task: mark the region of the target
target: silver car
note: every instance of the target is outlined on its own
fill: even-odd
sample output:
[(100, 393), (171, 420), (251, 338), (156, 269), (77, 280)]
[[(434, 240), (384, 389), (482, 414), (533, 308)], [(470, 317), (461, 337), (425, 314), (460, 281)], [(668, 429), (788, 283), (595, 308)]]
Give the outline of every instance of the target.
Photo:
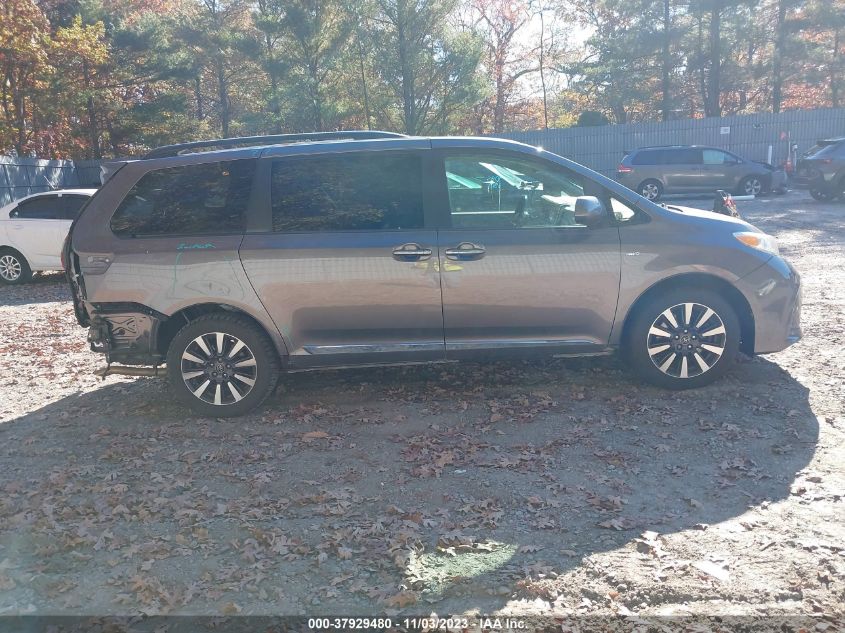
[(739, 351), (749, 354), (776, 352), (799, 340), (800, 282), (797, 272), (779, 255), (775, 240), (744, 221), (699, 210), (660, 206), (585, 167), (541, 149), (506, 140), (461, 137), (423, 138), (376, 132), (339, 132), (208, 141), (158, 149), (143, 159), (111, 165), (110, 176), (72, 228), (65, 253), (78, 322), (89, 329), (91, 348), (106, 355), (109, 373), (167, 376), (174, 396), (204, 416), (240, 415), (259, 405), (274, 388), (281, 373), (327, 367), (398, 364), (526, 356), (580, 356), (622, 352), (638, 376), (671, 390), (702, 386), (727, 373)]
[(724, 190), (743, 195), (755, 195), (784, 187), (783, 172), (776, 171), (771, 165), (745, 159), (719, 148), (699, 146), (658, 146), (641, 148), (627, 153), (617, 168), (617, 180), (621, 183), (650, 200), (656, 201), (666, 194), (714, 192), (718, 190)]

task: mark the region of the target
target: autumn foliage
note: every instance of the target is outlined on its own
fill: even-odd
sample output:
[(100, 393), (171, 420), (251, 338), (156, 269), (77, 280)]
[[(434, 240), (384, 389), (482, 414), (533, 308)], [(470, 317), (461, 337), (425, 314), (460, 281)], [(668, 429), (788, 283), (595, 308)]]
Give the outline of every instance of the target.
[(138, 154), (153, 146), (205, 137), (351, 128), (389, 129), (410, 133), (502, 133), (508, 130), (576, 125), (583, 112), (597, 112), (597, 119), (616, 123), (842, 105), (845, 50), (845, 0), (492, 0), (129, 0), (0, 0), (0, 152), (47, 157), (100, 157)]

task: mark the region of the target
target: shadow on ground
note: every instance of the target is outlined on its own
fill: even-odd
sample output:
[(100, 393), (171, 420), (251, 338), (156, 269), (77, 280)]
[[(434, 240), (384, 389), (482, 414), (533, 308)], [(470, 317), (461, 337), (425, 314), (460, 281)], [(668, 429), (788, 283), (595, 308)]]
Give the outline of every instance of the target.
[(260, 413), (233, 421), (195, 419), (169, 401), (164, 381), (143, 379), (123, 382), (62, 399), (2, 426), (0, 535), (5, 583), (0, 613), (205, 613), (298, 614), (339, 613), (496, 611), (517, 598), (541, 599), (546, 586), (572, 571), (603, 578), (609, 592), (627, 581), (624, 569), (596, 569), (589, 557), (625, 547), (646, 529), (666, 533), (698, 529), (739, 517), (751, 507), (785, 499), (797, 474), (812, 458), (819, 430), (804, 387), (774, 363), (760, 358), (741, 364), (720, 383), (697, 391), (667, 392), (631, 382), (614, 360), (450, 365), (395, 369), (367, 369), (290, 375)]

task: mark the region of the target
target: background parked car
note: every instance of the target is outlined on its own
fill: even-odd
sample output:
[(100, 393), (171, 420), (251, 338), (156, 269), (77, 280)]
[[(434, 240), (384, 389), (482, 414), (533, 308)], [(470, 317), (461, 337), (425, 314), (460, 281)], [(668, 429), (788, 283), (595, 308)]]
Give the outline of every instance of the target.
[(807, 187), (813, 198), (824, 201), (845, 195), (845, 137), (818, 140), (815, 146), (803, 154), (797, 163), (797, 172), (795, 180), (797, 185)]
[(72, 222), (88, 199), (95, 193), (97, 189), (67, 189), (63, 190), (33, 194), (0, 208), (0, 283), (13, 284), (27, 283), (33, 271), (62, 270), (61, 255), (62, 247)]
[[(720, 189), (743, 195), (757, 195), (772, 189), (775, 170), (771, 165), (742, 158), (719, 148), (696, 146), (677, 146), (644, 147), (627, 153), (617, 169), (617, 180), (650, 200), (658, 200), (663, 194), (705, 192), (714, 192)], [(782, 187), (782, 176), (777, 180)]]

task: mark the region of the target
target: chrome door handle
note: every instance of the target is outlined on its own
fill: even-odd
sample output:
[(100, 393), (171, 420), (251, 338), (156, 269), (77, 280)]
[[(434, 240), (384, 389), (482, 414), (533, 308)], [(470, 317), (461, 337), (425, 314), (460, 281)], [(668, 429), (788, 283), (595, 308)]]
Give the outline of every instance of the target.
[(480, 259), (484, 257), (486, 253), (484, 246), (470, 242), (461, 242), (456, 247), (447, 249), (445, 251), (446, 258), (450, 260), (461, 261), (471, 261)]
[(421, 261), (430, 258), (433, 253), (431, 248), (424, 247), (417, 243), (411, 242), (395, 247), (392, 252), (393, 258), (399, 261), (408, 262)]

